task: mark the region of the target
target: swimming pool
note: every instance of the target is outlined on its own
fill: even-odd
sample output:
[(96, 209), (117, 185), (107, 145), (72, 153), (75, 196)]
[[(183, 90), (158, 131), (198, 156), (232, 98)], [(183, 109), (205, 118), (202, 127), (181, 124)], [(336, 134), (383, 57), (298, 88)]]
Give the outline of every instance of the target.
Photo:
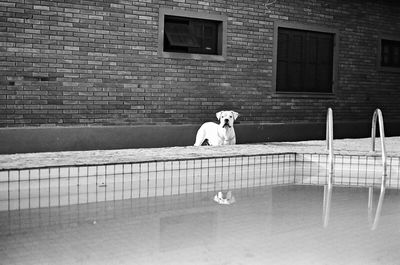
[[(328, 164), (328, 155), (311, 153), (287, 153), (239, 155), (112, 164), (92, 164), (73, 166), (17, 168), (0, 171), (0, 196), (0, 255), (6, 264), (235, 264), (397, 264), (400, 259), (397, 249), (400, 245), (399, 157), (388, 157), (388, 169), (387, 190), (377, 230), (371, 231), (374, 214), (368, 206), (369, 196), (369, 187), (376, 187), (372, 205), (377, 205), (382, 166), (380, 157), (372, 154), (335, 154), (334, 185), (329, 211), (329, 222), (325, 223), (324, 186), (327, 182)], [(212, 199), (216, 192), (222, 190), (232, 190), (237, 202), (232, 205), (218, 205)]]
[(400, 229), (400, 193), (396, 190), (388, 190), (379, 226), (374, 232), (370, 230), (371, 225), (367, 207), (368, 193), (367, 188), (345, 187), (336, 187), (332, 196), (331, 212), (329, 225), (324, 229), (322, 220), (323, 204), (323, 190), (322, 186), (296, 185), (284, 186), (266, 186), (233, 190), (237, 202), (232, 205), (219, 205), (212, 200), (213, 192), (192, 193), (160, 197), (144, 198), (47, 208), (24, 210), (13, 212), (15, 222), (7, 224), (8, 229), (0, 234), (0, 255), (4, 264), (394, 264), (398, 264), (400, 257), (399, 249)]
[[(13, 168), (0, 170), (0, 211), (6, 211), (70, 205), (106, 201), (177, 195), (192, 193), (256, 187), (270, 185), (287, 185), (292, 184), (323, 185), (327, 184), (328, 164), (328, 155), (313, 153), (274, 153), (272, 154), (259, 154), (227, 156), (218, 156), (214, 157), (149, 161), (143, 161), (131, 163), (94, 164), (43, 167)], [(379, 156), (372, 154), (336, 154), (334, 161), (334, 185), (362, 187), (379, 186), (381, 182), (382, 162)], [(386, 187), (393, 189), (400, 189), (400, 157), (390, 156), (388, 160)]]

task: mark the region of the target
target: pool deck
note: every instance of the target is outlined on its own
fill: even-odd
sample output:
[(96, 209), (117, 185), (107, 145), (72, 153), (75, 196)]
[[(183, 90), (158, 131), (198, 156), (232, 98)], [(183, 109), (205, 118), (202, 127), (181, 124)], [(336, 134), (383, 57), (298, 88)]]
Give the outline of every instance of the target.
[[(58, 152), (17, 154), (7, 155), (0, 155), (0, 170), (29, 168), (44, 167), (53, 167), (71, 165), (88, 165), (136, 162), (181, 159), (186, 159), (242, 155), (272, 154), (293, 152), (296, 153), (326, 153), (326, 142), (322, 140), (316, 140), (314, 141), (284, 142), (268, 142), (256, 144), (241, 144), (229, 146), (222, 146), (212, 147), (208, 146), (198, 147), (191, 146), (179, 147), (151, 148), (108, 150), (78, 151)], [(371, 138), (363, 138), (359, 139), (340, 139), (334, 140), (334, 152), (337, 154), (367, 154), (371, 155)], [(400, 156), (400, 137), (387, 137), (385, 143), (388, 156)], [(376, 149), (378, 153), (381, 149), (379, 137), (376, 140)]]

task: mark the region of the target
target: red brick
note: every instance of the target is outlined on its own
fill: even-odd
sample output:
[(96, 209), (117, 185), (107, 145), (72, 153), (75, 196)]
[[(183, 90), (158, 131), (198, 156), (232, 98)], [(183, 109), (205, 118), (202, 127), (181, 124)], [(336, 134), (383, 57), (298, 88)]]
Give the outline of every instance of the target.
[[(0, 48), (1, 53), (0, 72), (1, 99), (0, 109), (22, 109), (28, 112), (10, 113), (1, 111), (0, 127), (58, 125), (62, 120), (62, 125), (100, 125), (123, 124), (128, 120), (135, 124), (148, 124), (170, 122), (178, 124), (197, 123), (214, 118), (212, 113), (224, 107), (232, 107), (241, 114), (241, 121), (250, 123), (269, 122), (316, 122), (324, 120), (326, 107), (334, 107), (336, 120), (369, 120), (373, 109), (380, 106), (384, 111), (385, 119), (394, 120), (400, 118), (400, 79), (398, 73), (379, 72), (376, 68), (377, 45), (379, 34), (398, 36), (400, 29), (400, 5), (394, 1), (360, 1), (352, 0), (345, 2), (327, 0), (316, 3), (308, 1), (280, 1), (267, 7), (259, 1), (247, 0), (231, 1), (222, 7), (219, 0), (146, 1), (126, 1), (122, 4), (102, 2), (98, 5), (90, 6), (90, 1), (74, 4), (66, 0), (47, 1), (32, 5), (25, 5), (16, 0), (0, 3), (4, 16), (1, 27)], [(272, 85), (274, 21), (285, 21), (337, 29), (339, 33), (338, 80), (334, 95), (329, 97), (310, 97), (301, 95), (283, 96), (275, 94)], [(227, 46), (227, 59), (221, 62), (162, 58), (157, 54), (158, 44), (158, 8), (180, 8), (187, 11), (226, 15), (228, 19)], [(48, 118), (35, 116), (27, 110), (44, 110)]]

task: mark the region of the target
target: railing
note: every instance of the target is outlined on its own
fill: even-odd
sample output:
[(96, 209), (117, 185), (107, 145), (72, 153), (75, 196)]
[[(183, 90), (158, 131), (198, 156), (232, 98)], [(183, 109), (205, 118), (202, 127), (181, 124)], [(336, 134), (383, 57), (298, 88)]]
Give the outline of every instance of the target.
[(331, 203), (332, 189), (334, 169), (334, 164), (333, 141), (333, 112), (331, 108), (328, 108), (326, 122), (326, 146), (328, 153), (328, 170), (327, 183), (324, 187), (324, 191), (323, 212), (323, 223), (324, 227), (327, 227), (329, 220), (330, 207)]
[[(380, 194), (374, 218), (371, 229), (375, 230), (379, 222), (380, 217), (384, 198), (385, 194), (387, 175), (387, 159), (385, 143), (385, 137), (383, 116), (380, 109), (375, 109), (372, 120), (371, 140), (372, 152), (375, 152), (376, 125), (376, 122), (379, 121), (379, 128), (381, 147), (382, 167), (382, 171)], [(368, 206), (368, 210), (371, 222), (372, 222), (373, 210), (373, 186), (369, 187)]]

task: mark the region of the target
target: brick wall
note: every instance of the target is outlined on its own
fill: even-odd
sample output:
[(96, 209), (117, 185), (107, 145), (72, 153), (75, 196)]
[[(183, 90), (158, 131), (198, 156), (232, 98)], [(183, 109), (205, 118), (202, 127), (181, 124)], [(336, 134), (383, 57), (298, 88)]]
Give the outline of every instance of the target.
[[(58, 0), (54, 1), (2, 0), (0, 7), (0, 127), (44, 126), (171, 124), (196, 124), (213, 118), (216, 111), (223, 109), (233, 109), (241, 113), (241, 123), (280, 122), (316, 122), (324, 120), (326, 107), (334, 107), (336, 120), (369, 120), (374, 108), (379, 107), (384, 111), (385, 119), (396, 120), (400, 115), (400, 73), (379, 72), (376, 67), (379, 35), (400, 36), (400, 4), (395, 1), (330, 0), (324, 1), (294, 1), (240, 0), (236, 1), (218, 0), (202, 1), (192, 0), (86, 1)], [(273, 49), (274, 24), (277, 20), (333, 28), (339, 31), (338, 78), (334, 95), (329, 97), (296, 95), (282, 96), (275, 93), (272, 85)], [(227, 57), (225, 61), (209, 61), (163, 58), (158, 55), (158, 18), (160, 8), (175, 8), (194, 12), (198, 11), (227, 16)]]

